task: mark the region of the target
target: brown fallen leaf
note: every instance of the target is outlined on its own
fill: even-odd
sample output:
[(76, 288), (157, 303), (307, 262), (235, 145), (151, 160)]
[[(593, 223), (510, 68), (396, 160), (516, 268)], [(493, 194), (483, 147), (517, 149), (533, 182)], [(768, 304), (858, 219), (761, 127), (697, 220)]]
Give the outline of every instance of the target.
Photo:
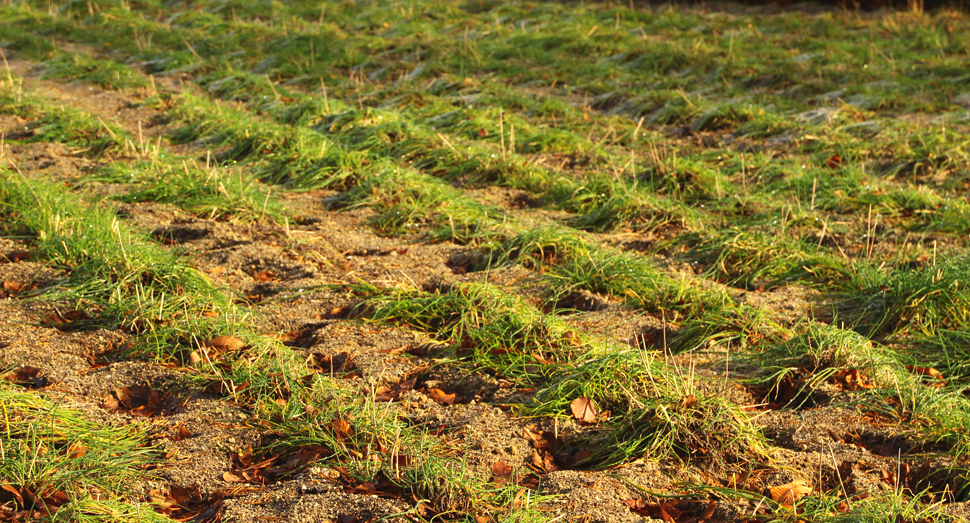
[(207, 344), (208, 346), (220, 351), (233, 351), (241, 349), (246, 346), (246, 343), (241, 339), (237, 337), (229, 335), (223, 335), (211, 339)]
[(131, 415), (143, 417), (170, 416), (179, 411), (182, 406), (172, 394), (163, 394), (138, 385), (116, 388), (104, 397), (101, 404), (101, 408), (114, 412), (125, 412)]
[(279, 278), (275, 274), (267, 270), (262, 271), (258, 271), (251, 274), (253, 278), (260, 282), (270, 282), (279, 281)]
[(512, 468), (508, 464), (503, 461), (499, 461), (492, 465), (492, 470), (493, 474), (497, 477), (502, 478), (509, 476), (512, 472)]
[(87, 447), (77, 443), (73, 443), (68, 449), (68, 459), (76, 459), (82, 457), (87, 452)]
[(570, 405), (571, 411), (574, 417), (582, 423), (595, 423), (597, 420), (597, 410), (593, 401), (593, 400), (587, 397), (581, 397), (572, 401)]
[(691, 408), (698, 403), (698, 399), (695, 394), (690, 394), (681, 400), (681, 407), (687, 409)]
[(191, 365), (195, 366), (204, 361), (207, 356), (206, 351), (203, 347), (202, 349), (193, 351), (190, 353), (188, 358)]
[(374, 396), (374, 400), (380, 402), (389, 402), (394, 401), (399, 398), (401, 394), (413, 389), (416, 383), (417, 377), (413, 377), (397, 384), (387, 385), (380, 385), (375, 391)]
[(906, 366), (906, 369), (914, 374), (924, 376), (935, 379), (943, 379), (941, 372), (936, 369), (931, 367), (911, 366)]
[(838, 385), (845, 391), (851, 391), (874, 388), (875, 384), (872, 379), (858, 369), (854, 368), (852, 369), (844, 369), (837, 371), (830, 376), (827, 381), (830, 383)]
[(342, 419), (335, 419), (331, 425), (334, 431), (334, 435), (338, 441), (350, 436), (353, 434), (353, 429), (349, 422)]
[(179, 441), (184, 440), (190, 438), (194, 436), (188, 429), (183, 426), (179, 426), (177, 431), (173, 435), (171, 438), (173, 441)]
[(3, 289), (10, 292), (18, 293), (26, 289), (27, 285), (19, 282), (13, 281), (3, 281)]
[(454, 405), (458, 400), (458, 396), (454, 393), (447, 393), (439, 389), (433, 388), (428, 390), (428, 395), (436, 402), (443, 405)]
[(347, 372), (352, 371), (356, 368), (348, 351), (344, 351), (333, 355), (329, 355), (318, 352), (313, 352), (308, 356), (307, 363), (319, 371), (330, 374), (343, 374)]
[(0, 485), (0, 489), (2, 489), (8, 492), (11, 497), (15, 500), (18, 506), (23, 507), (24, 503), (23, 497), (18, 489), (12, 485), (4, 483), (5, 484)]
[(26, 366), (21, 368), (11, 375), (8, 375), (6, 379), (27, 388), (34, 389), (44, 388), (50, 384), (48, 378), (42, 375), (40, 369), (32, 366)]
[(30, 257), (29, 253), (22, 251), (18, 251), (5, 255), (0, 255), (2, 257), (9, 262), (14, 263), (22, 261), (27, 259)]
[(770, 488), (769, 491), (772, 500), (782, 505), (788, 506), (792, 506), (796, 501), (805, 496), (812, 493), (813, 488), (803, 480), (796, 480), (790, 483)]
[(413, 345), (404, 345), (399, 347), (398, 347), (379, 350), (378, 352), (386, 354), (395, 355), (403, 354), (415, 348)]
[(223, 480), (229, 483), (240, 483), (246, 481), (244, 478), (232, 473), (227, 471), (223, 473)]

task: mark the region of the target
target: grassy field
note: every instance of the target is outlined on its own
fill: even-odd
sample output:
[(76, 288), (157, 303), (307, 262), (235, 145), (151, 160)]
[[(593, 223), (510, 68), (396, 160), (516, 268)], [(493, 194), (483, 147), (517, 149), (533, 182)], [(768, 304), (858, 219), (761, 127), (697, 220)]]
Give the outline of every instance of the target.
[(0, 0), (0, 521), (162, 521), (769, 522), (941, 522), (970, 520), (970, 67), (970, 17), (958, 11), (858, 11), (819, 6), (668, 5), (471, 0), (281, 2), (110, 0), (51, 2)]

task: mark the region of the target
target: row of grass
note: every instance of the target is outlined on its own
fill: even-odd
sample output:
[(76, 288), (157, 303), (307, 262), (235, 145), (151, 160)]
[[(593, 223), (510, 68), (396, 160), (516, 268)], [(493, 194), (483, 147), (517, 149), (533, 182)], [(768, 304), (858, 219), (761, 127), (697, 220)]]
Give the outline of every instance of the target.
[(152, 145), (113, 124), (79, 110), (56, 105), (44, 98), (29, 93), (25, 96), (10, 89), (0, 93), (0, 114), (8, 114), (27, 120), (24, 133), (6, 138), (7, 144), (44, 142), (61, 143), (72, 148), (72, 153), (96, 159), (106, 154), (119, 155), (132, 161), (101, 164), (94, 175), (68, 182), (84, 184), (94, 182), (124, 184), (126, 189), (115, 196), (117, 200), (127, 202), (150, 201), (173, 204), (195, 214), (214, 218), (251, 220), (265, 217), (278, 220), (283, 216), (282, 207), (269, 188), (261, 186), (251, 175), (216, 167), (203, 168), (193, 159), (181, 158), (175, 155), (163, 155), (157, 145)]
[[(37, 257), (67, 269), (70, 276), (42, 292), (41, 296), (58, 304), (70, 304), (90, 316), (84, 325), (127, 329), (136, 335), (131, 355), (144, 354), (160, 360), (182, 361), (187, 351), (202, 349), (209, 338), (229, 334), (240, 337), (246, 345), (242, 351), (229, 355), (207, 350), (205, 361), (190, 378), (195, 383), (223, 393), (249, 410), (255, 421), (264, 421), (278, 437), (275, 447), (294, 447), (307, 444), (324, 445), (332, 451), (331, 459), (346, 466), (364, 482), (381, 472), (412, 491), (418, 499), (428, 499), (436, 511), (447, 512), (499, 495), (495, 492), (470, 488), (465, 470), (447, 457), (448, 449), (375, 406), (369, 395), (309, 368), (305, 358), (273, 339), (258, 334), (259, 323), (250, 312), (236, 307), (227, 292), (213, 287), (203, 275), (186, 266), (170, 252), (129, 230), (109, 209), (82, 203), (60, 185), (22, 179), (6, 171), (0, 185), (0, 196), (5, 212), (14, 217), (5, 232), (32, 239)], [(30, 466), (31, 452), (23, 452), (4, 462), (13, 468)], [(409, 455), (406, 468), (391, 454), (403, 448), (419, 448), (422, 452)], [(334, 427), (337, 420), (354, 420), (350, 438)], [(115, 481), (116, 472), (106, 469), (104, 481)], [(30, 487), (46, 488), (48, 484), (32, 478)]]
[(2, 380), (0, 384), (0, 404), (3, 408), (3, 426), (0, 432), (0, 476), (5, 495), (14, 499), (12, 504), (4, 504), (16, 513), (11, 517), (28, 519), (39, 518), (55, 522), (108, 522), (112, 521), (139, 522), (169, 522), (174, 521), (156, 513), (150, 504), (140, 501), (142, 493), (138, 483), (147, 479), (146, 468), (161, 462), (161, 456), (147, 444), (148, 437), (139, 426), (112, 427), (86, 420), (82, 414), (28, 392), (15, 390), (10, 381)]
[[(190, 351), (205, 350), (206, 359), (188, 379), (247, 407), (256, 422), (264, 422), (277, 437), (273, 447), (265, 450), (297, 448), (301, 445), (322, 445), (331, 450), (330, 460), (346, 466), (360, 481), (370, 481), (381, 473), (430, 504), (432, 511), (447, 513), (485, 503), (501, 506), (513, 497), (499, 488), (479, 485), (441, 443), (375, 406), (369, 394), (309, 369), (305, 358), (273, 339), (259, 334), (260, 323), (251, 311), (236, 307), (229, 292), (217, 288), (174, 254), (125, 226), (111, 208), (85, 203), (60, 184), (28, 179), (6, 170), (0, 185), (0, 200), (9, 219), (4, 234), (28, 238), (37, 257), (65, 269), (68, 276), (37, 292), (43, 298), (85, 312), (75, 327), (121, 328), (135, 335), (130, 355), (145, 355), (163, 361), (185, 362)], [(241, 338), (246, 347), (231, 355), (205, 348), (208, 339), (229, 334)], [(138, 517), (119, 504), (110, 514), (117, 518)], [(29, 452), (9, 462), (10, 467), (29, 467)], [(336, 423), (352, 420), (351, 435), (344, 434)], [(103, 481), (114, 481), (115, 471), (103, 471)], [(44, 483), (31, 479), (29, 488), (48, 488)], [(94, 514), (107, 509), (97, 504), (85, 509)], [(510, 506), (498, 510), (529, 512)], [(409, 449), (403, 461), (396, 454)], [(332, 402), (338, 396), (346, 401)]]
[[(874, 208), (881, 223), (917, 231), (965, 232), (966, 203), (948, 197), (966, 170), (966, 136), (961, 127), (873, 121), (900, 109), (946, 110), (956, 88), (944, 85), (926, 97), (920, 83), (960, 78), (951, 65), (965, 52), (945, 16), (888, 15), (876, 21), (822, 16), (806, 26), (784, 16), (745, 27), (729, 16), (700, 18), (673, 10), (647, 14), (614, 7), (482, 5), (464, 10), (418, 3), (401, 22), (386, 15), (404, 7), (362, 3), (330, 6), (330, 13), (302, 3), (266, 7), (199, 3), (161, 25), (150, 1), (126, 10), (105, 1), (83, 8), (69, 6), (56, 16), (24, 5), (11, 14), (38, 27), (58, 27), (66, 37), (121, 49), (159, 71), (181, 66), (215, 97), (243, 102), (246, 109), (230, 114), (214, 104), (184, 97), (176, 103), (187, 126), (175, 138), (221, 145), (220, 162), (250, 161), (261, 180), (293, 186), (344, 189), (343, 206), (370, 205), (378, 210), (377, 229), (388, 234), (404, 234), (419, 222), (430, 226), (433, 238), (483, 245), (482, 268), (515, 262), (544, 270), (555, 292), (581, 288), (630, 298), (646, 307), (692, 304), (669, 348), (685, 350), (729, 348), (754, 353), (770, 382), (810, 366), (821, 380), (835, 369), (863, 369), (876, 383), (868, 399), (895, 398), (891, 412), (920, 426), (919, 436), (965, 448), (965, 384), (959, 348), (965, 332), (963, 273), (956, 258), (909, 269), (906, 257), (871, 260), (870, 249), (829, 248), (824, 239), (862, 228), (832, 218)], [(454, 344), (454, 357), (539, 387), (537, 412), (563, 414), (576, 396), (589, 396), (614, 414), (590, 440), (589, 466), (618, 463), (639, 457), (690, 459), (700, 448), (723, 460), (754, 459), (765, 451), (763, 441), (738, 407), (704, 393), (693, 403), (694, 381), (636, 351), (589, 342), (522, 300), (489, 286), (461, 286), (437, 293), (382, 293), (364, 306), (376, 318), (439, 333)], [(627, 226), (649, 231), (671, 223), (693, 229), (683, 260), (705, 263), (711, 276), (747, 288), (801, 281), (837, 288), (838, 312), (862, 333), (931, 346), (930, 355), (874, 350), (866, 339), (844, 329), (811, 327), (799, 335), (776, 325), (762, 312), (666, 279), (641, 258), (593, 246), (568, 229), (516, 230), (498, 210), (465, 198), (446, 181), (468, 184), (496, 183), (527, 190), (572, 213), (567, 224), (597, 232)], [(694, 132), (762, 140), (790, 134), (794, 158), (774, 158), (774, 154), (703, 151), (623, 138), (635, 127), (578, 107), (576, 94), (593, 95), (594, 108), (645, 118), (647, 125), (686, 125)], [(255, 366), (269, 356), (284, 362), (274, 371), (254, 375), (225, 361), (215, 367), (248, 394), (289, 394), (286, 407), (271, 419), (299, 419), (305, 399), (329, 384), (294, 389), (287, 372), (299, 362), (271, 348), (243, 358), (244, 366)], [(591, 174), (576, 177), (556, 169), (536, 168), (530, 154), (571, 152)], [(416, 493), (442, 499), (441, 506), (463, 509), (471, 479), (458, 475), (453, 487), (417, 487)], [(557, 79), (562, 74), (582, 90), (548, 88), (552, 95), (528, 96), (505, 84)], [(321, 430), (335, 414), (327, 412), (288, 434), (339, 447), (338, 437)], [(928, 361), (951, 375), (946, 388), (928, 387), (907, 368)], [(893, 71), (872, 60), (891, 35), (919, 42), (886, 59)], [(823, 46), (822, 34), (863, 35), (868, 28), (870, 45)], [(284, 80), (315, 89), (321, 77), (331, 89), (328, 101), (277, 85)], [(814, 51), (790, 59), (776, 44), (795, 31), (795, 45)], [(526, 24), (551, 10), (570, 15), (555, 23)], [(413, 476), (413, 484), (440, 477), (431, 463)], [(642, 51), (631, 43), (652, 36), (670, 41)], [(235, 39), (266, 45), (253, 47), (229, 57)], [(658, 89), (646, 98), (631, 87), (649, 80)], [(861, 70), (845, 70), (846, 57), (870, 59)], [(466, 84), (463, 72), (486, 70), (496, 79), (471, 78)], [(67, 76), (100, 81), (89, 71), (68, 68)], [(454, 44), (458, 45), (442, 66), (427, 66)], [(385, 431), (362, 424), (363, 441)], [(550, 350), (536, 355), (523, 350), (534, 343)], [(636, 158), (648, 158), (646, 171), (636, 172)], [(394, 73), (410, 73), (391, 84), (382, 82)], [(749, 225), (763, 226), (764, 233), (740, 232)], [(511, 148), (511, 125), (515, 125), (519, 147)], [(793, 126), (786, 117), (795, 114), (807, 124)], [(151, 44), (133, 28), (158, 36)], [(615, 55), (592, 64), (585, 56)], [(698, 439), (697, 433), (715, 433), (724, 438)], [(607, 388), (614, 383), (630, 384), (627, 391)], [(848, 88), (830, 97), (832, 84)], [(110, 21), (115, 32), (96, 33)], [(574, 25), (578, 38), (561, 36)], [(335, 76), (341, 64), (353, 74)], [(442, 30), (440, 21), (461, 22)], [(641, 22), (651, 29), (630, 33)], [(110, 41), (124, 32), (130, 41)]]
[[(282, 93), (282, 88), (275, 88), (271, 86), (269, 81), (263, 82), (260, 78), (267, 78), (271, 72), (276, 71), (276, 78), (286, 77), (280, 71), (286, 64), (290, 64), (294, 60), (287, 60), (282, 57), (279, 60), (271, 61), (280, 65), (274, 69), (271, 65), (264, 66), (261, 70), (261, 74), (252, 74), (248, 73), (244, 70), (240, 72), (238, 66), (230, 70), (208, 67), (206, 69), (211, 71), (200, 77), (200, 82), (209, 87), (216, 94), (220, 96), (234, 98), (240, 96), (240, 93), (249, 93), (244, 96), (244, 99), (251, 99), (254, 95), (263, 99), (279, 104), (284, 103), (281, 102), (278, 90)], [(844, 150), (834, 150), (824, 144), (841, 144), (846, 143), (846, 137), (841, 134), (829, 137), (825, 137), (821, 140), (816, 139), (808, 141), (810, 143), (824, 146), (819, 148), (819, 157), (810, 162), (814, 165), (824, 161), (832, 152), (839, 152), (848, 161), (851, 156)], [(960, 144), (965, 141), (961, 136), (960, 132), (951, 130), (949, 134), (950, 137), (949, 142), (956, 148), (949, 152), (941, 150), (933, 151), (928, 150), (924, 152), (926, 157), (947, 158), (950, 163), (956, 162), (959, 163), (963, 148)], [(224, 31), (229, 31), (231, 28), (237, 30), (239, 35), (246, 34), (247, 30), (258, 41), (267, 37), (273, 31), (267, 31), (266, 28), (259, 24), (242, 22), (238, 19), (228, 20), (223, 21), (226, 25)], [(172, 44), (174, 50), (174, 47), (182, 46), (181, 39), (191, 36), (199, 36), (192, 34), (192, 29), (196, 26), (186, 20), (183, 24), (167, 30), (172, 34), (166, 38), (167, 41), (178, 42), (178, 46)], [(939, 132), (927, 129), (928, 134), (924, 137), (920, 135), (914, 135), (910, 132), (910, 142), (919, 144), (942, 143), (947, 143), (946, 137), (941, 143)], [(481, 113), (484, 118), (483, 125), (477, 126), (478, 129), (490, 131), (486, 139), (491, 142), (500, 141), (496, 139), (500, 133), (496, 133), (494, 115), (489, 118), (486, 113)], [(432, 103), (412, 104), (410, 106), (419, 105), (427, 107), (432, 107), (432, 113), (425, 113), (427, 116), (439, 116), (433, 113), (441, 113), (436, 107), (443, 107), (449, 104), (434, 103), (431, 98)], [(862, 143), (860, 146), (863, 150), (884, 149), (892, 152), (900, 149), (897, 147), (884, 147), (877, 144)], [(462, 127), (466, 122), (469, 124), (467, 128), (472, 131), (473, 137), (476, 125), (474, 117), (470, 121), (460, 118), (451, 118), (451, 120), (457, 121)], [(914, 160), (903, 158), (899, 158), (890, 162), (894, 165), (909, 165), (910, 163), (921, 164), (922, 160)], [(331, 83), (333, 89), (338, 89), (340, 85), (348, 84), (347, 79), (336, 78), (328, 79)], [(435, 148), (441, 152), (433, 154), (434, 161), (438, 162), (438, 158), (449, 152), (448, 148), (440, 146)], [(646, 158), (650, 156), (649, 151), (643, 144), (637, 150), (641, 158)], [(739, 164), (743, 165), (743, 161), (739, 163), (735, 157), (732, 162), (733, 166), (730, 170), (735, 172), (744, 170), (739, 168)], [(426, 128), (420, 134), (424, 136), (424, 142), (427, 142), (427, 138), (433, 138), (434, 133)], [(288, 27), (288, 31), (298, 31), (300, 23), (291, 23)], [(896, 144), (898, 137), (894, 135), (889, 137), (889, 143)], [(367, 14), (361, 13), (362, 16), (372, 16), (376, 14), (365, 9), (361, 9)], [(812, 129), (811, 134), (817, 136), (825, 132), (820, 132), (816, 129)], [(519, 121), (521, 132), (529, 126)], [(94, 20), (85, 20), (85, 23), (94, 23), (99, 18), (95, 15)], [(510, 105), (508, 113), (515, 113), (515, 107)], [(345, 99), (352, 100), (353, 96), (346, 95), (349, 93), (343, 93)], [(422, 96), (424, 100), (429, 100), (428, 96), (418, 93), (414, 94)], [(628, 129), (615, 134), (625, 136)], [(338, 98), (340, 94), (339, 90), (334, 92), (334, 98)], [(89, 38), (94, 38), (93, 31), (87, 33)], [(206, 47), (200, 42), (195, 42), (199, 45), (192, 47)], [(494, 96), (493, 102), (498, 102), (500, 97)], [(527, 139), (519, 142), (521, 143), (532, 143)], [(416, 147), (404, 147), (408, 150), (414, 150)], [(452, 140), (457, 141), (454, 134), (451, 134)], [(228, 78), (223, 70), (231, 73)], [(84, 32), (82, 29), (75, 27), (76, 31)], [(460, 85), (462, 82), (453, 82), (453, 85)], [(232, 33), (233, 38), (239, 37), (236, 33)], [(509, 138), (504, 133), (501, 139)], [(561, 131), (555, 131), (570, 133), (568, 129)], [(927, 160), (929, 165), (936, 165), (928, 160)], [(120, 42), (111, 42), (116, 46)], [(575, 149), (575, 147), (567, 147), (567, 149)], [(291, 52), (296, 52), (291, 50), (287, 47), (286, 49)], [(401, 101), (408, 100), (405, 96)], [(160, 33), (165, 28), (159, 28)], [(131, 18), (130, 12), (126, 17)], [(265, 92), (260, 96), (258, 92)], [(616, 213), (602, 213), (607, 215)], [(400, 93), (395, 92), (395, 97)], [(688, 173), (693, 170), (688, 168)], [(293, 55), (289, 57), (296, 59)], [(677, 98), (682, 99), (678, 94)], [(763, 112), (763, 108), (758, 110)], [(607, 127), (604, 122), (603, 127)], [(855, 162), (855, 157), (851, 159)], [(143, 20), (138, 23), (146, 22)], [(445, 132), (449, 129), (443, 129)], [(217, 7), (216, 11), (220, 11)], [(272, 41), (271, 37), (268, 41)], [(815, 178), (819, 178), (816, 174)], [(512, 122), (507, 122), (511, 125)]]

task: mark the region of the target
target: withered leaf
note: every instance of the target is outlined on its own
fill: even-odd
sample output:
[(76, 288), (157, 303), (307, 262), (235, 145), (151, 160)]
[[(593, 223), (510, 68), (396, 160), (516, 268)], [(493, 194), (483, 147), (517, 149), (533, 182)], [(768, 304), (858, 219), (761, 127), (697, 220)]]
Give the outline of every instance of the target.
[(190, 521), (194, 523), (213, 523), (221, 521), (221, 515), (224, 493), (215, 491), (208, 499), (203, 497), (197, 485), (189, 487), (174, 486), (167, 492), (150, 491), (149, 498), (157, 511), (179, 521)]
[(189, 355), (189, 361), (191, 365), (195, 366), (204, 361), (207, 356), (206, 350), (203, 348), (198, 350), (192, 351)]
[(856, 368), (851, 369), (843, 369), (835, 372), (828, 378), (827, 382), (839, 385), (844, 391), (853, 391), (867, 389), (871, 389), (875, 387), (873, 380), (867, 375)]
[(402, 354), (414, 349), (414, 345), (403, 345), (403, 346), (392, 348), (387, 349), (383, 349), (377, 352), (388, 354), (395, 355)]
[(570, 405), (571, 411), (574, 417), (582, 423), (595, 423), (597, 419), (597, 411), (593, 400), (587, 397), (581, 397), (572, 401)]
[(7, 291), (17, 293), (21, 292), (27, 288), (27, 285), (19, 282), (13, 281), (3, 281), (3, 289)]
[(701, 516), (700, 515), (699, 521), (706, 521), (712, 517), (718, 505), (716, 501), (710, 501), (708, 505), (705, 509)]
[(246, 481), (244, 478), (232, 473), (227, 471), (223, 473), (223, 480), (229, 483), (238, 483)]
[(251, 274), (253, 278), (260, 282), (268, 282), (279, 281), (279, 279), (273, 272), (266, 270), (258, 271)]
[(665, 521), (674, 521), (682, 515), (682, 511), (677, 508), (675, 504), (667, 502), (659, 504), (661, 520), (662, 519)]
[(351, 360), (350, 352), (344, 351), (331, 356), (323, 353), (317, 352), (311, 353), (309, 360), (319, 371), (330, 374), (342, 374), (346, 372), (354, 370), (355, 366)]
[(641, 499), (629, 499), (627, 500), (622, 500), (622, 502), (628, 506), (633, 512), (639, 515), (650, 516), (651, 512), (647, 510), (648, 503)]
[(7, 377), (8, 380), (27, 388), (34, 389), (44, 388), (49, 385), (48, 379), (40, 374), (40, 369), (32, 366), (25, 366), (15, 372)]
[(179, 441), (187, 439), (192, 437), (193, 435), (188, 429), (183, 426), (179, 426), (173, 435), (171, 439), (174, 441)]
[(413, 389), (417, 380), (416, 376), (396, 384), (389, 385), (380, 385), (375, 391), (375, 401), (384, 402), (389, 402), (394, 401), (402, 394)]
[(22, 261), (28, 259), (30, 255), (28, 252), (21, 251), (17, 251), (6, 255), (0, 255), (4, 258), (9, 262), (14, 263)]
[(85, 446), (76, 443), (71, 445), (68, 449), (68, 455), (67, 453), (69, 459), (77, 459), (81, 457), (86, 453), (87, 449)]
[(769, 492), (772, 499), (779, 504), (789, 506), (793, 505), (796, 501), (805, 496), (812, 493), (813, 488), (803, 480), (795, 480), (793, 482), (770, 488)]
[(334, 436), (339, 440), (351, 436), (353, 433), (351, 425), (346, 421), (342, 419), (335, 419), (331, 425), (334, 431)]
[(375, 391), (374, 397), (374, 401), (379, 402), (389, 402), (394, 401), (397, 397), (397, 392), (392, 388), (385, 385), (380, 385)]
[(103, 409), (115, 412), (126, 412), (134, 416), (149, 417), (172, 415), (179, 411), (181, 406), (171, 394), (162, 394), (138, 385), (116, 388), (103, 398), (101, 405)]
[(695, 394), (691, 394), (681, 399), (681, 407), (688, 409), (692, 407), (697, 404), (698, 400)]
[(64, 313), (54, 312), (45, 317), (43, 323), (47, 325), (53, 326), (59, 330), (68, 332), (79, 328), (73, 323), (90, 320), (91, 316), (85, 312), (80, 310), (72, 310)]
[(943, 379), (942, 373), (936, 369), (931, 367), (911, 366), (906, 366), (907, 370), (908, 370), (914, 374), (928, 377), (934, 379)]
[(496, 477), (503, 478), (509, 476), (512, 472), (512, 468), (508, 464), (503, 461), (499, 461), (494, 463), (492, 467), (492, 472)]
[(229, 335), (224, 335), (213, 338), (208, 341), (207, 345), (219, 351), (235, 351), (243, 348), (247, 345), (243, 340), (237, 337)]
[[(19, 507), (24, 507), (24, 501), (22, 496), (19, 490), (12, 485), (4, 483), (5, 484), (0, 485), (0, 488), (9, 493), (16, 502)], [(6, 496), (0, 496), (1, 501)]]
[(458, 400), (458, 396), (454, 393), (447, 393), (439, 389), (433, 388), (428, 390), (428, 395), (436, 402), (443, 405), (454, 405)]

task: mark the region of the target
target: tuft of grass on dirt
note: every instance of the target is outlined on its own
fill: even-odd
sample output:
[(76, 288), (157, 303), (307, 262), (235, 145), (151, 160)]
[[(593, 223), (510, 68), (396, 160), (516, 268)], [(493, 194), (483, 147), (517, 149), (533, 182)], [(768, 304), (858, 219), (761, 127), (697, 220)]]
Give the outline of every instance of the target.
[(52, 521), (106, 522), (111, 521), (134, 522), (138, 521), (161, 522), (174, 521), (155, 512), (150, 504), (141, 501), (143, 495), (137, 487), (151, 475), (145, 470), (163, 460), (159, 452), (148, 444), (149, 438), (138, 425), (114, 427), (87, 420), (83, 413), (65, 408), (34, 393), (15, 390), (8, 380), (0, 382), (0, 402), (3, 406), (4, 425), (0, 435), (0, 446), (3, 450), (0, 472), (4, 494), (0, 510), (6, 516), (25, 519), (42, 518)]
[(66, 278), (41, 290), (47, 299), (71, 304), (74, 326), (88, 328), (96, 326), (125, 329), (137, 333), (146, 333), (175, 319), (193, 323), (206, 312), (225, 307), (229, 302), (213, 292), (213, 287), (204, 274), (183, 264), (170, 252), (161, 249), (148, 239), (124, 225), (113, 210), (83, 203), (60, 185), (38, 180), (29, 180), (18, 173), (3, 170), (0, 182), (0, 202), (12, 219), (6, 223), (5, 234), (31, 239), (38, 256), (68, 270)]
[(408, 325), (414, 328), (434, 334), (440, 341), (450, 343), (452, 358), (466, 358), (476, 367), (485, 368), (513, 378), (527, 382), (547, 374), (558, 365), (565, 364), (583, 345), (582, 340), (559, 318), (542, 312), (522, 298), (490, 285), (477, 283), (450, 286), (426, 292), (407, 290), (383, 292), (372, 288), (365, 292), (374, 294), (356, 307), (374, 320)]
[(835, 303), (850, 324), (855, 324), (857, 329), (868, 334), (901, 332), (906, 331), (925, 334), (946, 330), (957, 330), (966, 328), (970, 319), (970, 293), (964, 287), (970, 273), (962, 255), (955, 255), (938, 264), (928, 264), (918, 269), (892, 268), (861, 273), (857, 282), (858, 290), (847, 294)]
[(29, 121), (18, 133), (4, 137), (8, 141), (29, 143), (38, 142), (58, 142), (75, 149), (74, 153), (91, 157), (98, 157), (106, 152), (126, 147), (122, 137), (124, 133), (116, 125), (92, 118), (88, 115), (73, 108), (62, 107), (54, 107), (35, 97), (29, 96), (25, 98), (14, 86), (9, 89), (0, 89), (0, 113), (12, 115)]
[(281, 221), (284, 214), (282, 206), (269, 187), (264, 186), (249, 176), (220, 167), (212, 166), (208, 169), (193, 162), (182, 161), (180, 165), (154, 160), (147, 160), (130, 164), (113, 163), (107, 166), (87, 181), (95, 182), (127, 184), (127, 191), (112, 197), (116, 200), (129, 203), (146, 202), (169, 203), (210, 219), (233, 219), (246, 221), (264, 218)]
[(123, 89), (147, 87), (149, 83), (143, 74), (134, 69), (110, 60), (99, 60), (83, 54), (73, 53), (61, 53), (55, 58), (42, 62), (39, 67), (43, 78), (84, 81), (96, 84), (107, 89)]

